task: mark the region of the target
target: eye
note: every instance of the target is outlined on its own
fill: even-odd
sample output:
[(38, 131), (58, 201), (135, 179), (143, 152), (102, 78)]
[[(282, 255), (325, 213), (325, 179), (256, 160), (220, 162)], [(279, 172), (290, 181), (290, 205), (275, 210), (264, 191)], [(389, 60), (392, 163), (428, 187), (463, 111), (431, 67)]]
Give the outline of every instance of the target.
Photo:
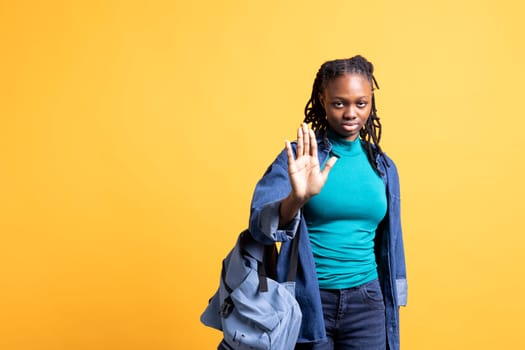
[(344, 103), (340, 101), (337, 101), (332, 104), (335, 108), (342, 108), (344, 107)]
[(361, 101), (357, 103), (357, 105), (359, 108), (363, 108), (366, 107), (367, 103), (366, 101)]

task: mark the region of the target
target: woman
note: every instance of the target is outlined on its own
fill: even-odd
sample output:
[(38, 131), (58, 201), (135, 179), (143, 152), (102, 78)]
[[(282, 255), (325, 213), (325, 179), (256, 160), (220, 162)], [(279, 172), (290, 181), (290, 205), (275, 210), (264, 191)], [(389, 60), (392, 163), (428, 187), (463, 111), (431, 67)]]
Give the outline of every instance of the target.
[[(303, 319), (296, 349), (399, 349), (399, 306), (406, 304), (406, 276), (400, 216), (399, 181), (395, 165), (383, 152), (380, 146), (381, 126), (376, 113), (374, 90), (377, 84), (373, 74), (373, 65), (360, 55), (351, 58), (325, 62), (320, 68), (315, 79), (310, 100), (306, 103), (304, 124), (297, 131), (297, 143), (286, 142), (285, 149), (270, 166), (257, 185), (252, 200), (249, 230), (255, 238), (263, 243), (282, 242), (277, 271), (279, 280), (285, 280), (290, 249), (290, 240), (299, 232), (299, 265), (296, 283), (296, 297), (301, 307)], [(313, 130), (307, 127), (310, 122)]]

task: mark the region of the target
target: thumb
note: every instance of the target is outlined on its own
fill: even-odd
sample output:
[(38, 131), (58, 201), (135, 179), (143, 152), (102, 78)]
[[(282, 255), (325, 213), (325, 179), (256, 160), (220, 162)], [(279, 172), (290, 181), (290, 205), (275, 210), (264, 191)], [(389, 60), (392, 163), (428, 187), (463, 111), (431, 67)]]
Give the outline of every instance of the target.
[(333, 156), (327, 161), (322, 172), (323, 177), (325, 177), (326, 178), (336, 162), (338, 158)]

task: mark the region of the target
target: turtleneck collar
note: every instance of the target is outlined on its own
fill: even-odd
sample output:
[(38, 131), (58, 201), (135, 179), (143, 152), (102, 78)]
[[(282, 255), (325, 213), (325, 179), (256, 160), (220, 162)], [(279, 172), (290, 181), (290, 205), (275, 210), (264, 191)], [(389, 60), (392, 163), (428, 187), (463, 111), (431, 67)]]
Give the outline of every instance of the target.
[(363, 151), (363, 149), (360, 138), (358, 137), (353, 141), (349, 141), (345, 139), (329, 128), (327, 131), (327, 137), (332, 145), (332, 152), (335, 156), (339, 157), (346, 156), (353, 156), (361, 154)]

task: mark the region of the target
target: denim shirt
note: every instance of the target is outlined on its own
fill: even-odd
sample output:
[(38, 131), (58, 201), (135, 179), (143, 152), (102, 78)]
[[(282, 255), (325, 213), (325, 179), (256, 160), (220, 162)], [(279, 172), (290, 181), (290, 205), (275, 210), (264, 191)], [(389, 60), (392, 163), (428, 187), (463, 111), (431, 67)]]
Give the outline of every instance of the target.
[[(257, 184), (253, 195), (250, 214), (249, 229), (255, 239), (263, 243), (282, 242), (277, 267), (277, 279), (281, 282), (286, 281), (291, 241), (299, 231), (299, 264), (296, 279), (296, 297), (303, 313), (303, 318), (298, 343), (324, 341), (326, 336), (317, 276), (306, 223), (301, 210), (287, 226), (279, 228), (279, 207), (282, 200), (289, 195), (291, 188), (288, 172), (287, 150), (283, 150), (269, 167)], [(407, 299), (407, 288), (404, 249), (402, 234), (400, 212), (400, 193), (398, 173), (394, 162), (385, 155), (377, 155), (376, 162), (386, 187), (388, 207), (387, 214), (376, 230), (375, 249), (379, 280), (381, 284), (386, 310), (386, 327), (389, 350), (399, 350), (399, 306), (405, 306)], [(318, 154), (320, 165), (324, 162), (330, 153), (332, 146), (326, 138), (320, 138), (318, 142)], [(294, 150), (297, 145), (293, 143)]]

